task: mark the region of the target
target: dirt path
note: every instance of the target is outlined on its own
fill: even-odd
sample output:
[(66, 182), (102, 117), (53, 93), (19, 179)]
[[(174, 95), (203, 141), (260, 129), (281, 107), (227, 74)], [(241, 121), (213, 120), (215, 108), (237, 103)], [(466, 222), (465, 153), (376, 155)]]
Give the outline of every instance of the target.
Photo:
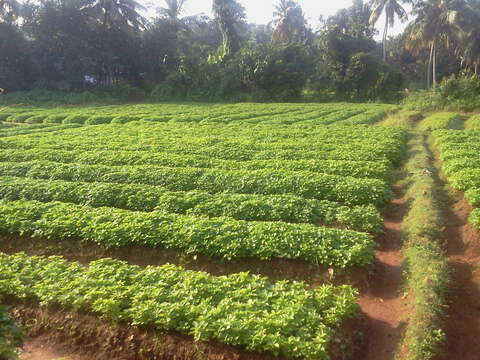
[(402, 333), (402, 325), (400, 321), (402, 308), (406, 302), (402, 299), (400, 294), (402, 270), (401, 271), (402, 259), (401, 249), (402, 237), (402, 221), (407, 208), (400, 184), (395, 184), (394, 189), (396, 196), (391, 203), (391, 207), (384, 216), (385, 233), (379, 241), (379, 247), (375, 253), (377, 263), (370, 284), (370, 288), (363, 293), (359, 301), (362, 310), (367, 315), (370, 322), (370, 332), (368, 336), (369, 342), (365, 360), (388, 360), (393, 359), (397, 345)]
[(28, 339), (25, 344), (22, 352), (19, 358), (21, 360), (91, 360), (91, 358), (89, 357), (82, 356), (79, 354), (72, 353), (53, 345), (44, 343), (43, 341), (34, 339)]
[(477, 360), (480, 358), (480, 233), (468, 223), (468, 216), (472, 209), (461, 193), (456, 193), (446, 199), (445, 216), (446, 222), (445, 237), (447, 241), (446, 247), (449, 263), (453, 273), (453, 283), (451, 302), (446, 323), (447, 345), (445, 359)]

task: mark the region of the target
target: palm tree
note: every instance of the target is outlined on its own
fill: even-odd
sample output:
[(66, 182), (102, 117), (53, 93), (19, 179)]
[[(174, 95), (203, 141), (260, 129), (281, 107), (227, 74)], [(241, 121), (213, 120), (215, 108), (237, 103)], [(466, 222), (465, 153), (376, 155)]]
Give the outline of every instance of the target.
[(109, 34), (113, 32), (119, 32), (123, 34), (127, 34), (138, 30), (145, 27), (146, 20), (139, 12), (146, 10), (140, 3), (135, 0), (86, 0), (85, 4), (82, 8), (85, 12), (89, 13), (91, 18), (100, 25), (102, 37), (99, 38), (103, 54), (102, 57), (102, 63), (98, 70), (100, 82), (109, 85), (113, 83), (115, 78), (114, 73), (114, 65), (113, 65), (115, 54), (110, 45), (109, 40)]
[(19, 14), (20, 4), (15, 0), (0, 0), (0, 19), (1, 19), (6, 22), (11, 23), (17, 18)]
[(437, 53), (442, 46), (450, 47), (454, 44), (458, 44), (462, 28), (461, 15), (465, 7), (465, 3), (460, 0), (429, 0), (424, 2), (420, 2), (415, 9), (416, 19), (407, 31), (406, 48), (415, 55), (425, 49), (429, 49), (429, 57), (427, 79), (427, 88), (431, 83), (435, 89), (437, 83), (436, 74), (436, 65)]
[(370, 17), (369, 22), (372, 25), (376, 24), (380, 17), (383, 12), (385, 13), (385, 23), (382, 41), (383, 47), (383, 59), (386, 63), (386, 43), (388, 32), (389, 27), (393, 27), (395, 23), (395, 16), (398, 16), (399, 19), (403, 21), (407, 19), (408, 17), (406, 10), (403, 8), (397, 0), (373, 0), (373, 10)]
[(478, 25), (480, 22), (480, 7), (471, 2), (466, 6), (466, 11), (462, 14), (462, 18), (464, 21), (460, 35), (459, 43), (456, 48), (456, 54), (462, 59), (462, 64), (473, 67), (475, 74), (478, 74), (480, 61), (480, 28)]
[(468, 66), (472, 66), (475, 74), (478, 74), (478, 69), (480, 62), (480, 29), (476, 27), (476, 28), (470, 30), (459, 40), (462, 41), (458, 45), (456, 49), (456, 54), (461, 58), (462, 64)]
[(175, 45), (178, 41), (178, 33), (185, 23), (185, 19), (181, 19), (180, 17), (183, 11), (184, 6), (187, 0), (165, 0), (166, 7), (162, 7), (158, 9), (159, 15), (167, 19), (172, 29)]
[(275, 7), (273, 24), (274, 30), (271, 38), (275, 41), (285, 42), (302, 42), (306, 39), (307, 35), (306, 21), (301, 7), (295, 0), (280, 0), (278, 4)]
[(166, 21), (168, 25), (168, 29), (166, 37), (168, 37), (171, 41), (173, 51), (171, 60), (166, 55), (163, 63), (172, 62), (176, 68), (179, 63), (178, 59), (179, 49), (179, 35), (180, 31), (187, 30), (186, 22), (194, 17), (181, 18), (184, 6), (187, 0), (165, 0), (165, 7), (160, 7), (157, 11), (161, 18)]
[(180, 16), (183, 11), (184, 6), (187, 1), (188, 0), (165, 0), (166, 7), (159, 8), (158, 12), (159, 12), (160, 15), (164, 16), (169, 19), (172, 24), (177, 24), (179, 21)]
[(144, 27), (146, 22), (145, 18), (139, 13), (146, 10), (137, 0), (90, 0), (87, 6), (95, 17), (101, 21), (104, 32), (115, 24), (130, 27), (134, 29), (139, 29)]
[(245, 19), (245, 10), (243, 6), (235, 0), (214, 0), (213, 3), (212, 10), (219, 27), (219, 29), (222, 35), (222, 44), (219, 50), (219, 55), (212, 57), (212, 62), (222, 61), (230, 57), (240, 49), (240, 44), (241, 40), (238, 27)]

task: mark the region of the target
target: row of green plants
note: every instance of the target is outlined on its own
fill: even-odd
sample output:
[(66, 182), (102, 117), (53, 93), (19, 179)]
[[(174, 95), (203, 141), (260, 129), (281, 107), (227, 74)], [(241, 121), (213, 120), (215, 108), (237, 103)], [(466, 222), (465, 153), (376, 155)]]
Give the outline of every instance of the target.
[[(347, 127), (343, 126), (325, 127), (313, 125), (305, 126), (286, 126), (274, 124), (257, 124), (250, 127), (240, 124), (232, 124), (220, 126), (211, 124), (193, 124), (189, 126), (185, 124), (180, 125), (145, 122), (141, 121), (121, 126), (106, 125), (99, 128), (93, 127), (85, 127), (69, 130), (58, 128), (59, 132), (53, 136), (49, 134), (33, 134), (29, 136), (32, 140), (53, 141), (69, 141), (80, 143), (93, 143), (93, 136), (103, 140), (113, 137), (116, 142), (142, 139), (142, 146), (161, 145), (180, 140), (184, 143), (200, 146), (210, 146), (218, 143), (237, 147), (254, 146), (260, 150), (264, 149), (306, 147), (310, 145), (316, 147), (324, 144), (341, 146), (348, 142), (353, 142), (360, 145), (372, 145), (378, 143), (395, 146), (399, 139), (404, 138), (401, 131), (389, 130), (379, 127), (357, 126)], [(13, 142), (22, 138), (14, 139), (5, 139), (1, 142)]]
[(388, 107), (383, 108), (385, 109), (367, 110), (362, 113), (360, 113), (343, 120), (335, 122), (334, 125), (350, 126), (355, 125), (362, 125), (360, 124), (370, 125), (374, 124), (378, 122), (394, 110), (396, 108)]
[(28, 177), (41, 179), (128, 184), (141, 184), (161, 186), (170, 191), (182, 191), (199, 190), (211, 193), (230, 192), (234, 193), (267, 195), (294, 194), (298, 196), (320, 200), (328, 200), (350, 205), (384, 205), (392, 198), (392, 192), (388, 185), (380, 179), (359, 179), (351, 177), (305, 172), (292, 172), (269, 170), (245, 171), (232, 171), (212, 169), (159, 167), (153, 166), (133, 166), (113, 167), (98, 165), (66, 164), (43, 161), (33, 161), (31, 162), (6, 162), (0, 163), (0, 176)]
[(262, 170), (266, 169), (288, 171), (305, 171), (361, 178), (377, 178), (390, 183), (393, 179), (393, 170), (391, 164), (387, 161), (380, 161), (322, 160), (311, 159), (307, 160), (264, 160), (242, 161), (214, 159), (209, 159), (204, 157), (184, 155), (178, 155), (170, 153), (158, 153), (147, 155), (126, 151), (67, 151), (43, 149), (18, 150), (14, 149), (5, 149), (0, 154), (0, 161), (21, 162), (39, 160), (51, 161), (65, 163), (88, 164), (94, 164), (112, 166), (137, 165), (151, 165), (167, 167), (186, 167), (207, 168), (229, 170)]
[(308, 137), (295, 141), (291, 138), (281, 142), (254, 142), (241, 139), (231, 140), (225, 138), (184, 136), (178, 137), (165, 135), (164, 139), (144, 138), (133, 131), (118, 136), (116, 131), (109, 132), (111, 128), (102, 129), (102, 135), (96, 135), (82, 128), (47, 134), (2, 138), (0, 142), (0, 149), (42, 149), (94, 151), (104, 150), (109, 151), (132, 151), (152, 154), (160, 152), (176, 154), (185, 156), (190, 155), (229, 160), (268, 160), (272, 159), (281, 160), (320, 159), (343, 160), (377, 160), (386, 158), (394, 162), (402, 158), (404, 145), (404, 137), (398, 133), (387, 136), (382, 140), (377, 140), (376, 137), (352, 140), (343, 139), (332, 131), (331, 140), (323, 142), (321, 138), (311, 141)]
[(87, 242), (92, 242), (106, 248), (137, 246), (156, 248), (176, 249), (190, 255), (203, 255), (226, 259), (255, 258), (267, 260), (272, 258), (299, 259), (313, 263), (344, 268), (354, 266), (366, 266), (372, 263), (375, 244), (370, 234), (335, 228), (318, 227), (308, 224), (291, 224), (280, 222), (253, 222), (223, 218), (210, 218), (168, 213), (162, 211), (140, 212), (107, 207), (96, 208), (68, 203), (56, 202), (43, 203), (36, 201), (10, 201), (0, 200), (0, 229), (8, 233), (34, 236), (56, 240), (65, 239), (77, 239)]
[[(225, 141), (229, 140), (235, 143), (240, 142), (244, 142), (263, 143), (267, 140), (271, 140), (275, 143), (291, 142), (299, 135), (301, 140), (311, 139), (315, 140), (317, 135), (328, 140), (327, 134), (331, 132), (347, 134), (349, 128), (340, 126), (330, 127), (323, 127), (313, 124), (298, 126), (272, 124), (267, 122), (259, 124), (255, 124), (246, 128), (245, 124), (238, 123), (225, 125), (221, 126), (213, 124), (181, 124), (177, 126), (171, 123), (155, 123), (144, 121), (137, 121), (139, 122), (129, 123), (124, 126), (104, 126), (99, 129), (95, 129), (95, 127), (86, 127), (76, 133), (94, 133), (101, 136), (103, 131), (119, 133), (124, 137), (130, 137), (135, 135), (136, 133), (145, 135), (147, 143), (155, 139), (162, 142), (176, 134), (183, 135), (189, 142), (196, 141), (205, 141), (205, 139), (217, 139)], [(356, 126), (353, 131), (357, 135), (352, 138), (361, 139), (356, 129), (362, 129), (366, 133), (366, 126)], [(64, 136), (68, 137), (75, 133), (74, 131), (64, 131)], [(372, 137), (379, 137), (379, 131), (374, 131)], [(158, 133), (152, 134), (149, 130), (155, 129)], [(232, 135), (238, 135), (239, 138), (232, 138)], [(277, 133), (282, 136), (279, 137), (273, 136)], [(372, 140), (369, 136), (364, 141)], [(335, 137), (328, 142), (335, 142)], [(24, 130), (30, 126), (23, 126)], [(218, 132), (211, 132), (217, 128)], [(21, 124), (17, 128), (22, 128)]]
[[(325, 106), (318, 110), (314, 110), (308, 107), (303, 110), (299, 110), (294, 112), (285, 112), (278, 114), (268, 114), (249, 118), (239, 119), (241, 124), (247, 123), (250, 125), (262, 124), (291, 125), (300, 124), (316, 119), (318, 120), (328, 118), (329, 115), (333, 114), (337, 114), (342, 110), (337, 107)], [(209, 122), (226, 124), (224, 123), (231, 123), (230, 118), (233, 115), (225, 115), (224, 118), (220, 117), (213, 120), (209, 120)], [(202, 121), (200, 122), (204, 123), (207, 121)]]
[(336, 340), (338, 331), (344, 321), (358, 317), (357, 291), (349, 286), (339, 286), (323, 285), (311, 290), (305, 283), (287, 281), (271, 282), (266, 278), (245, 273), (216, 277), (203, 272), (190, 271), (174, 265), (142, 268), (119, 261), (107, 258), (91, 262), (85, 267), (77, 262), (69, 262), (60, 257), (30, 257), (22, 253), (13, 255), (0, 254), (0, 294), (26, 301), (38, 301), (42, 307), (54, 306), (73, 311), (85, 311), (94, 313), (110, 321), (127, 323), (131, 325), (152, 327), (159, 331), (176, 331), (202, 341), (215, 340), (225, 344), (240, 346), (247, 350), (268, 353), (290, 359), (329, 360), (332, 341), (344, 342), (342, 338)]
[[(149, 107), (136, 107), (108, 106), (93, 108), (84, 108), (80, 111), (76, 109), (64, 109), (60, 108), (40, 110), (32, 108), (11, 108), (0, 112), (0, 120), (15, 123), (39, 124), (44, 123), (82, 124), (95, 125), (109, 123), (116, 123), (121, 124), (138, 120), (142, 120), (164, 122), (168, 121), (179, 122), (203, 122), (226, 123), (234, 121), (244, 121), (252, 123), (273, 120), (280, 122), (284, 121), (288, 123), (313, 119), (320, 124), (329, 124), (344, 121), (348, 118), (367, 111), (369, 116), (358, 117), (351, 124), (370, 123), (375, 121), (387, 112), (396, 108), (392, 105), (324, 104), (305, 106), (281, 104), (277, 107), (248, 104), (242, 107), (237, 105), (226, 105), (207, 108), (203, 106), (171, 106), (163, 104)], [(323, 118), (321, 113), (326, 111), (333, 113)], [(317, 115), (309, 112), (321, 110)]]
[[(435, 145), (440, 153), (440, 157), (442, 161), (442, 170), (447, 176), (449, 181), (454, 188), (465, 192), (466, 199), (474, 206), (480, 206), (480, 156), (478, 150), (480, 147), (480, 134), (476, 131), (436, 131), (433, 135)], [(480, 213), (478, 209), (474, 209), (470, 215), (469, 220), (474, 226), (480, 229)]]
[(402, 155), (398, 147), (388, 148), (388, 142), (373, 144), (368, 143), (330, 144), (322, 144), (318, 145), (305, 143), (270, 144), (226, 143), (218, 142), (212, 145), (190, 144), (183, 142), (172, 142), (153, 145), (143, 144), (133, 139), (129, 142), (124, 139), (114, 139), (109, 143), (99, 143), (85, 137), (85, 142), (82, 142), (83, 137), (79, 136), (77, 139), (63, 140), (60, 134), (55, 134), (59, 136), (49, 138), (45, 137), (36, 139), (29, 138), (0, 140), (0, 149), (42, 149), (87, 151), (136, 152), (131, 156), (161, 153), (167, 153), (179, 155), (240, 161), (255, 160), (269, 160), (273, 161), (290, 160), (342, 160), (365, 161), (388, 160), (395, 161)]
[[(301, 122), (295, 125), (279, 124), (274, 120), (268, 121), (266, 120), (256, 124), (246, 124), (239, 122), (219, 125), (210, 123), (191, 124), (179, 123), (159, 123), (144, 121), (131, 122), (122, 126), (105, 126), (98, 129), (94, 127), (85, 127), (81, 129), (82, 134), (108, 135), (114, 133), (124, 137), (141, 136), (150, 142), (154, 137), (157, 141), (166, 138), (170, 138), (174, 136), (182, 136), (193, 142), (195, 137), (221, 140), (260, 142), (283, 142), (287, 140), (310, 139), (317, 142), (321, 139), (328, 142), (338, 142), (340, 138), (363, 140), (375, 140), (394, 139), (401, 135), (402, 131), (398, 129), (389, 129), (360, 125), (350, 127), (344, 126), (338, 126), (324, 127), (314, 123)], [(65, 136), (79, 132), (65, 132)], [(288, 118), (292, 116), (287, 113)]]
[(18, 127), (7, 130), (0, 132), (0, 138), (9, 137), (14, 137), (20, 135), (28, 135), (39, 134), (43, 135), (47, 133), (55, 132), (79, 127), (79, 125), (71, 124), (69, 125), (64, 125), (54, 126), (50, 125), (46, 127), (42, 128), (33, 127), (27, 126), (29, 127)]
[(308, 223), (340, 226), (354, 230), (371, 233), (375, 235), (379, 234), (383, 229), (382, 219), (377, 209), (372, 205), (350, 207), (326, 200), (305, 199), (294, 195), (271, 195), (267, 196), (247, 194), (222, 193), (212, 194), (200, 191), (180, 192), (171, 192), (160, 187), (134, 184), (88, 183), (61, 181), (57, 180), (49, 181), (25, 178), (5, 177), (0, 177), (0, 198), (8, 201), (21, 200), (35, 200), (43, 202), (50, 202), (57, 201), (99, 207), (105, 206), (137, 211), (159, 211), (196, 216), (219, 217), (227, 217), (239, 220), (254, 221), (279, 221), (293, 223)]
[(422, 121), (418, 127), (419, 130), (424, 131), (430, 131), (446, 129), (456, 129), (458, 130), (463, 128), (463, 119), (462, 115), (458, 113), (448, 112), (440, 112), (427, 117)]
[(480, 183), (477, 178), (480, 167), (480, 161), (478, 153), (480, 146), (480, 137), (477, 132), (465, 131), (439, 131), (434, 133), (434, 142), (440, 153), (440, 157), (442, 160), (442, 169), (448, 177), (453, 187), (463, 191), (470, 190), (479, 187)]

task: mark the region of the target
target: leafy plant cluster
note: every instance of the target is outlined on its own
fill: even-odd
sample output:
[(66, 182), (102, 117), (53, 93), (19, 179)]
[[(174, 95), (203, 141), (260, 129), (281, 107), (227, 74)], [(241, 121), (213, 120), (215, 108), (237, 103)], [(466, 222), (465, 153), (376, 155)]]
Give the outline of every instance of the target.
[(5, 306), (0, 306), (0, 360), (14, 360), (18, 359), (18, 349), (23, 345), (24, 335), (21, 329), (17, 325), (14, 320), (11, 319)]
[(37, 300), (43, 306), (58, 306), (76, 311), (91, 311), (109, 320), (126, 322), (132, 325), (145, 325), (153, 327), (160, 331), (172, 330), (192, 336), (198, 340), (215, 340), (225, 344), (240, 346), (248, 350), (269, 353), (291, 359), (329, 359), (329, 347), (343, 321), (358, 317), (357, 291), (349, 286), (337, 286), (325, 285), (312, 289), (299, 282), (281, 281), (273, 283), (263, 277), (242, 273), (217, 277), (201, 272), (189, 271), (173, 265), (142, 268), (109, 258), (92, 262), (86, 267), (74, 262), (69, 262), (60, 257), (29, 257), (24, 254), (8, 255), (0, 254), (0, 294), (27, 300)]
[(239, 220), (254, 221), (280, 221), (292, 223), (305, 223), (331, 225), (339, 225), (350, 229), (377, 234), (381, 232), (383, 228), (382, 219), (377, 209), (370, 205), (349, 207), (334, 202), (323, 200), (306, 199), (292, 195), (263, 195), (225, 193), (211, 194), (199, 191), (183, 192), (170, 192), (160, 187), (134, 184), (88, 183), (61, 181), (49, 181), (24, 178), (0, 177), (0, 198), (11, 201), (18, 200), (35, 200), (43, 202), (59, 201), (95, 207), (113, 207), (122, 209), (147, 212), (152, 211), (159, 211), (196, 216), (219, 217), (228, 217)]
[[(205, 125), (197, 127), (186, 127), (167, 124), (135, 123), (135, 126), (122, 127), (110, 126), (102, 129), (84, 128), (80, 131), (74, 130), (20, 137), (12, 137), (0, 139), (0, 149), (32, 149), (57, 150), (65, 157), (70, 156), (63, 150), (96, 151), (100, 157), (105, 155), (106, 151), (118, 152), (119, 157), (127, 161), (131, 158), (132, 163), (147, 163), (146, 158), (161, 158), (166, 155), (157, 153), (170, 153), (172, 157), (180, 155), (187, 157), (194, 157), (205, 164), (206, 158), (247, 161), (248, 160), (351, 160), (384, 162), (386, 157), (392, 162), (398, 161), (402, 156), (404, 145), (405, 132), (400, 130), (376, 128), (358, 127), (354, 129), (347, 127), (333, 127), (329, 128), (308, 126), (288, 129), (274, 125), (260, 125), (254, 129), (242, 130), (242, 125), (228, 126), (224, 131), (221, 126)], [(165, 135), (160, 139), (154, 135), (160, 132)]]
[(208, 218), (167, 213), (161, 211), (145, 212), (138, 212), (106, 207), (96, 208), (61, 202), (42, 203), (35, 201), (20, 201), (7, 202), (2, 200), (0, 204), (0, 228), (10, 233), (31, 235), (57, 239), (71, 238), (94, 242), (101, 246), (111, 248), (134, 245), (141, 246), (177, 249), (191, 255), (200, 254), (228, 259), (253, 257), (263, 259), (281, 258), (290, 259), (300, 259), (319, 264), (346, 267), (354, 265), (366, 266), (373, 261), (373, 251), (375, 244), (371, 235), (349, 230), (313, 226), (309, 224), (291, 224), (280, 222), (253, 222), (223, 218)]
[(136, 165), (151, 165), (167, 167), (191, 167), (211, 169), (236, 170), (262, 170), (266, 169), (288, 171), (304, 171), (362, 178), (377, 178), (391, 183), (393, 170), (389, 161), (373, 161), (331, 160), (327, 159), (323, 160), (310, 159), (306, 160), (257, 160), (243, 161), (212, 159), (198, 156), (178, 155), (170, 153), (157, 153), (150, 156), (146, 155), (138, 156), (138, 154), (126, 151), (78, 151), (39, 150), (35, 149), (23, 150), (6, 149), (0, 155), (0, 161), (21, 162), (39, 160), (53, 161), (63, 163), (94, 164), (111, 166)]
[(445, 129), (463, 129), (463, 118), (460, 114), (456, 113), (446, 112), (440, 112), (427, 117), (422, 121), (418, 127), (419, 130), (426, 131), (431, 131)]
[[(442, 168), (453, 187), (464, 192), (467, 199), (473, 206), (480, 206), (480, 157), (479, 153), (480, 147), (480, 134), (476, 131), (438, 131), (434, 133), (435, 144), (440, 151), (440, 156), (442, 160)], [(475, 227), (480, 228), (480, 212), (476, 208), (471, 214), (469, 220)]]
[[(43, 123), (50, 124), (79, 124), (96, 125), (108, 123), (124, 124), (133, 121), (141, 120), (159, 122), (199, 122), (226, 123), (242, 121), (253, 123), (266, 121), (291, 124), (311, 120), (315, 124), (321, 124), (326, 125), (344, 122), (346, 125), (374, 123), (397, 107), (390, 105), (366, 104), (334, 104), (279, 104), (275, 107), (265, 104), (216, 105), (209, 107), (198, 105), (178, 105), (172, 104), (150, 105), (116, 106), (103, 106), (82, 108), (79, 112), (78, 108), (55, 108), (39, 109), (28, 107), (8, 108), (0, 113), (0, 120), (16, 123), (39, 124)], [(352, 117), (351, 121), (347, 120)]]
[(382, 205), (388, 202), (392, 198), (392, 193), (388, 185), (380, 179), (364, 179), (319, 173), (267, 170), (248, 171), (244, 170), (229, 171), (225, 170), (190, 168), (178, 168), (147, 166), (133, 166), (113, 167), (98, 165), (66, 164), (43, 161), (12, 163), (8, 162), (0, 163), (0, 176), (16, 176), (40, 179), (60, 180), (90, 182), (101, 182), (125, 184), (132, 183), (160, 186), (171, 191), (184, 191), (199, 190), (211, 193), (227, 192), (265, 195), (294, 194), (306, 198), (335, 201), (350, 205), (363, 205), (367, 204)]

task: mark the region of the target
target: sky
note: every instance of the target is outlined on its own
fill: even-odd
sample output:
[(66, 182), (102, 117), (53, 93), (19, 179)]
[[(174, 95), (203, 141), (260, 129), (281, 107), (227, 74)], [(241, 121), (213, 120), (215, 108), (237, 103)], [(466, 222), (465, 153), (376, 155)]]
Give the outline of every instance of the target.
[[(348, 7), (352, 5), (353, 0), (297, 0), (302, 7), (308, 21), (315, 31), (319, 23), (318, 19), (320, 15), (327, 16), (335, 14), (337, 10)], [(272, 20), (275, 5), (278, 0), (236, 0), (246, 8), (248, 22), (260, 24), (266, 24)], [(212, 0), (188, 0), (185, 6), (184, 15), (187, 16), (203, 13), (211, 16)], [(403, 30), (405, 26), (398, 21), (395, 27), (389, 31), (389, 35), (397, 34)], [(377, 26), (380, 27), (384, 24), (384, 20), (380, 19)], [(162, 0), (153, 1), (156, 5), (163, 2)]]

